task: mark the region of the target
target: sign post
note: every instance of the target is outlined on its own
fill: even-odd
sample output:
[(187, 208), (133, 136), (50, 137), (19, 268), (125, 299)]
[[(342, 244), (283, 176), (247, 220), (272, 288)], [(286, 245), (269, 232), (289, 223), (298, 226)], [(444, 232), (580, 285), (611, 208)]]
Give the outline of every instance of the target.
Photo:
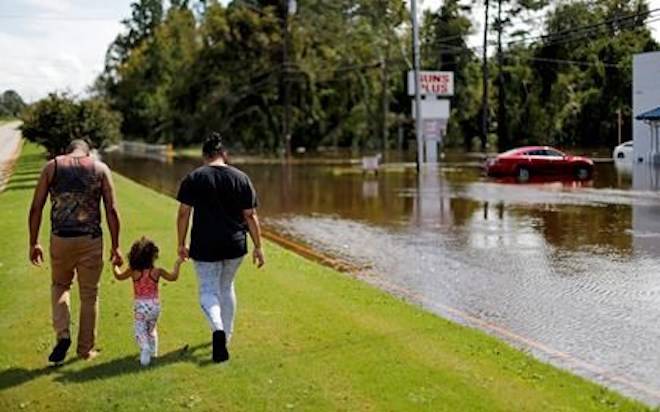
[[(416, 103), (412, 109), (414, 119), (420, 118), (422, 125), (417, 127), (422, 131), (423, 151), (419, 156), (429, 163), (436, 163), (438, 160), (438, 147), (441, 143), (445, 133), (451, 109), (449, 99), (439, 97), (449, 97), (454, 95), (454, 72), (439, 71), (422, 71), (418, 73), (420, 94), (425, 98), (420, 103), (418, 111)], [(408, 85), (409, 95), (413, 95), (416, 88), (415, 75), (411, 70), (408, 74)], [(415, 116), (420, 111), (421, 116)]]
[[(413, 68), (415, 105), (417, 112), (421, 112), (420, 70), (420, 55), (419, 32), (417, 9), (417, 0), (411, 0), (411, 13), (413, 33)], [(421, 127), (422, 129), (421, 115), (416, 120), (416, 127), (415, 127), (417, 146), (417, 171), (419, 172), (423, 161), (422, 132)]]

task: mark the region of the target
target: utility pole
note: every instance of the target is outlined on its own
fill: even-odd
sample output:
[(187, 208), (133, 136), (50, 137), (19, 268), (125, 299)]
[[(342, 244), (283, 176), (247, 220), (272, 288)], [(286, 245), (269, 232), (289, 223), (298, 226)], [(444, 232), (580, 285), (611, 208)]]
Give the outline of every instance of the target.
[(411, 9), (413, 33), (413, 62), (415, 93), (415, 110), (416, 114), (415, 119), (415, 127), (417, 146), (417, 171), (421, 171), (421, 166), (423, 162), (423, 154), (424, 152), (422, 134), (422, 121), (421, 102), (420, 79), (420, 54), (419, 29), (417, 15), (417, 0), (411, 0)]
[(482, 150), (485, 150), (488, 138), (489, 118), (489, 111), (488, 98), (489, 94), (488, 87), (489, 79), (487, 50), (488, 46), (487, 42), (488, 40), (489, 18), (489, 0), (485, 0), (485, 17), (484, 21), (483, 50), (483, 85), (482, 108)]
[(388, 126), (387, 117), (389, 109), (389, 97), (388, 90), (389, 80), (388, 71), (389, 49), (389, 40), (386, 40), (386, 45), (385, 56), (381, 62), (382, 76), (382, 108), (381, 130), (382, 144), (383, 156), (385, 156), (385, 152), (388, 148)]
[(622, 141), (622, 111), (620, 107), (617, 111), (618, 125), (618, 144), (621, 145)]
[(290, 97), (291, 93), (290, 70), (290, 57), (291, 39), (289, 19), (291, 13), (290, 6), (290, 0), (283, 0), (284, 14), (282, 21), (283, 41), (283, 57), (282, 78), (284, 113), (282, 132), (282, 143), (284, 146), (286, 158), (287, 160), (291, 158), (291, 106)]
[(385, 11), (385, 17), (382, 25), (385, 51), (383, 56), (381, 56), (381, 86), (382, 90), (381, 97), (381, 129), (380, 129), (382, 141), (382, 154), (384, 157), (388, 148), (388, 131), (389, 95), (389, 83), (388, 62), (390, 58), (390, 33), (389, 14), (388, 4), (389, 0), (380, 0), (377, 5)]
[(498, 60), (498, 116), (497, 120), (498, 142), (499, 149), (509, 149), (511, 144), (509, 141), (508, 126), (507, 121), (506, 92), (504, 82), (503, 61), (504, 59), (502, 47), (502, 38), (504, 27), (502, 16), (502, 6), (503, 0), (498, 0), (497, 31), (498, 36), (497, 40), (498, 44), (497, 56)]

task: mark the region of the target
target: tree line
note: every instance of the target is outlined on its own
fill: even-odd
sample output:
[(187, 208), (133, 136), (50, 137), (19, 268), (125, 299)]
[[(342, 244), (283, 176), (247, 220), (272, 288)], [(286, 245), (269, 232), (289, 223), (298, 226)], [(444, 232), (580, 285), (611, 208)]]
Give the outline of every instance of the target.
[[(411, 67), (410, 17), (405, 0), (234, 0), (225, 6), (216, 1), (140, 0), (131, 4), (131, 16), (123, 21), (124, 29), (107, 49), (105, 69), (93, 86), (94, 98), (120, 114), (123, 138), (187, 146), (198, 142), (209, 130), (220, 130), (236, 148), (270, 152), (303, 146), (309, 149), (332, 146), (371, 150), (402, 147), (413, 135), (410, 98), (406, 91), (405, 74)], [(477, 29), (474, 5), (485, 0), (445, 0), (441, 9), (426, 11), (421, 22), (422, 68), (455, 71), (455, 88), (446, 144), (469, 148), (490, 142), (502, 148), (531, 143), (565, 146), (613, 146), (618, 139), (618, 112), (623, 120), (623, 139), (630, 139), (632, 54), (659, 49), (646, 23), (658, 14), (643, 0), (581, 0), (550, 2), (546, 0), (488, 0), (487, 41), (479, 47), (472, 47), (467, 40)]]

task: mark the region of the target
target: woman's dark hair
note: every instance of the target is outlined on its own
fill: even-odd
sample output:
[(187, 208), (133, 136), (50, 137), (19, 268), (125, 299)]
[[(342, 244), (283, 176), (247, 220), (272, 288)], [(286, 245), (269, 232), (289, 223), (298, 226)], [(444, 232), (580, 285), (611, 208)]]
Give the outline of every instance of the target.
[(142, 238), (134, 242), (128, 255), (130, 269), (139, 271), (153, 268), (155, 260), (158, 258), (159, 250), (153, 241), (143, 236)]
[(226, 149), (225, 149), (222, 136), (217, 132), (211, 132), (205, 139), (202, 146), (202, 150), (203, 156), (210, 159), (215, 158), (220, 155), (224, 153)]

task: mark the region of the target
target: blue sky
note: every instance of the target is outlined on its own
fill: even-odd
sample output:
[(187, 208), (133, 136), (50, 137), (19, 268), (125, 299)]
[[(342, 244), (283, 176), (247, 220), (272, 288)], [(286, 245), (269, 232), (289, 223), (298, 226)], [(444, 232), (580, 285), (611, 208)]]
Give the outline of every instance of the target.
[[(120, 20), (130, 14), (130, 0), (0, 0), (0, 55), (2, 59), (0, 66), (0, 92), (6, 89), (16, 89), (27, 101), (33, 101), (55, 90), (67, 90), (77, 94), (83, 93), (103, 68), (105, 50), (121, 29)], [(423, 0), (423, 7), (437, 8), (443, 0)], [(660, 21), (653, 24), (654, 35), (660, 40)], [(651, 8), (660, 8), (660, 0), (650, 0)], [(473, 45), (482, 44), (478, 36), (474, 36)], [(476, 17), (483, 15), (479, 10), (475, 10)]]

